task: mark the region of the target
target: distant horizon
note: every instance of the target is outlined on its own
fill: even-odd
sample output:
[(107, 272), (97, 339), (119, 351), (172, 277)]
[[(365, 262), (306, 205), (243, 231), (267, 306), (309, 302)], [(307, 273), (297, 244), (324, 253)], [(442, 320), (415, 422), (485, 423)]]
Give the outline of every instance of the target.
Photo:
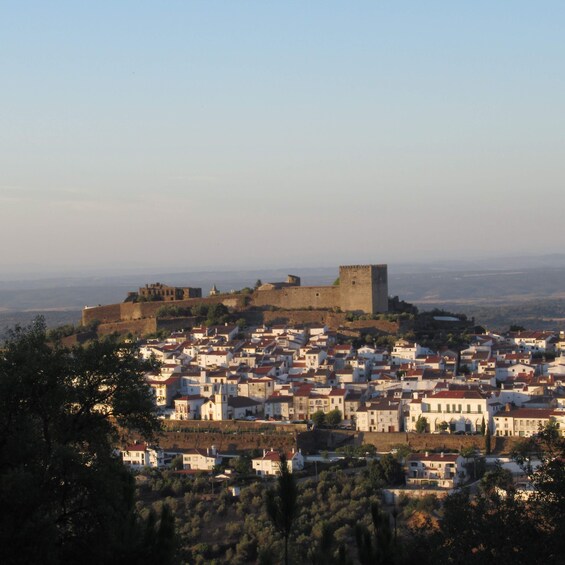
[[(244, 273), (289, 270), (289, 274), (300, 274), (300, 270), (305, 272), (321, 270), (337, 269), (340, 265), (385, 263), (389, 266), (389, 270), (402, 272), (406, 270), (421, 269), (427, 270), (436, 268), (451, 270), (485, 269), (490, 270), (527, 269), (539, 266), (551, 267), (550, 263), (557, 262), (557, 267), (565, 266), (565, 253), (555, 253), (523, 254), (496, 256), (457, 257), (440, 259), (427, 259), (394, 261), (343, 261), (339, 263), (302, 264), (298, 261), (294, 264), (279, 264), (255, 265), (247, 264), (231, 265), (227, 264), (217, 265), (193, 265), (187, 268), (180, 265), (157, 265), (153, 264), (137, 265), (100, 265), (74, 266), (68, 265), (43, 267), (28, 265), (24, 268), (17, 265), (3, 265), (0, 274), (0, 282), (9, 281), (46, 280), (64, 278), (74, 278), (79, 279), (97, 277), (134, 277), (138, 275), (171, 275), (221, 273)], [(298, 271), (295, 273), (290, 273), (290, 270)]]

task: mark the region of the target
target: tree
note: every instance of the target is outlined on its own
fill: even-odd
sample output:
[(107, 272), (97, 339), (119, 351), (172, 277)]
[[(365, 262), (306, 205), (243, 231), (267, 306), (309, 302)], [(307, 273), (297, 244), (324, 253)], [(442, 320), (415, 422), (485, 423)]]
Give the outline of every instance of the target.
[(485, 473), (480, 482), (480, 487), (486, 494), (491, 495), (496, 494), (498, 488), (507, 492), (513, 492), (515, 489), (512, 474), (509, 470), (503, 468), (498, 460), (495, 464), (493, 469)]
[[(548, 550), (553, 556), (565, 555), (565, 437), (560, 435), (559, 425), (551, 420), (546, 426), (541, 428), (535, 436), (526, 440), (522, 444), (517, 446), (513, 456), (525, 470), (534, 489), (533, 495), (529, 500), (533, 515), (542, 530), (547, 534), (549, 539), (544, 541)], [(540, 463), (536, 468), (532, 462), (536, 460)]]
[(484, 436), (486, 432), (486, 424), (484, 416), (482, 418), (480, 430), (481, 435), (483, 435)]
[(149, 363), (140, 361), (133, 346), (112, 338), (69, 349), (48, 341), (44, 321), (38, 318), (30, 327), (11, 330), (0, 356), (0, 515), (0, 560), (4, 563), (42, 563), (108, 562), (141, 552), (139, 530), (142, 526), (133, 504), (134, 480), (113, 450), (118, 440), (131, 430), (148, 440), (154, 439), (159, 428), (151, 392), (144, 379), (144, 372), (151, 367)]
[(261, 279), (257, 279), (256, 284), (255, 282), (254, 289), (256, 290), (261, 286), (262, 286), (263, 283), (262, 283)]
[(250, 456), (245, 454), (243, 454), (236, 458), (234, 464), (233, 462), (233, 467), (236, 472), (241, 475), (246, 476), (252, 471), (252, 460)]
[(395, 546), (393, 535), (390, 525), (389, 515), (381, 511), (378, 503), (372, 503), (371, 508), (371, 514), (373, 529), (373, 536), (365, 526), (358, 525), (355, 532), (358, 551), (359, 560), (361, 564), (366, 565), (382, 564), (387, 565), (394, 562)]
[(340, 410), (336, 408), (336, 409), (332, 410), (327, 414), (325, 419), (328, 426), (332, 428), (338, 426), (339, 424), (342, 420), (342, 414)]
[(170, 469), (173, 470), (182, 470), (183, 468), (183, 456), (181, 455), (176, 455), (172, 460), (170, 465)]
[(289, 469), (287, 459), (285, 455), (281, 453), (280, 460), (280, 474), (277, 480), (277, 485), (275, 489), (270, 489), (267, 493), (266, 503), (268, 515), (276, 530), (283, 536), (284, 542), (284, 564), (288, 565), (288, 544), (289, 540), (295, 520), (298, 514), (298, 490), (294, 477)]
[(509, 332), (513, 332), (513, 333), (517, 332), (521, 332), (526, 330), (527, 329), (523, 326), (515, 324), (511, 324), (509, 328)]
[(380, 488), (384, 486), (391, 486), (403, 484), (405, 479), (403, 469), (401, 464), (392, 454), (387, 453), (378, 461), (373, 461), (369, 468), (369, 476), (371, 481), (376, 488)]
[(486, 425), (485, 440), (485, 454), (488, 455), (491, 453), (492, 447), (490, 426)]
[(417, 420), (415, 428), (417, 433), (425, 433), (427, 430), (428, 424), (427, 420), (424, 416), (420, 415)]
[[(462, 490), (447, 497), (444, 504), (444, 514), (438, 535), (431, 547), (432, 562), (455, 562), (465, 564), (499, 563), (503, 564), (562, 563), (565, 552), (565, 467), (563, 463), (565, 456), (565, 438), (561, 437), (555, 423), (550, 423), (535, 436), (520, 443), (513, 453), (513, 457), (524, 469), (533, 488), (531, 495), (525, 500), (516, 495), (511, 475), (499, 465), (484, 475), (479, 492), (471, 499), (466, 491)], [(536, 468), (534, 462), (540, 463)]]
[(322, 427), (325, 425), (326, 421), (326, 415), (322, 410), (318, 410), (312, 414), (311, 418), (313, 422), (316, 427)]

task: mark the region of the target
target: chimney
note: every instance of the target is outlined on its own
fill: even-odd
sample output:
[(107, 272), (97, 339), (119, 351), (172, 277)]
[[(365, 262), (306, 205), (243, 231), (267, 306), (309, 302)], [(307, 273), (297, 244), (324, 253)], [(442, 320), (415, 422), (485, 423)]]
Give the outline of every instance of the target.
[(429, 453), (427, 450), (425, 453), (425, 457), (429, 457)]
[(441, 452), (440, 457), (443, 458), (444, 456), (444, 452)]

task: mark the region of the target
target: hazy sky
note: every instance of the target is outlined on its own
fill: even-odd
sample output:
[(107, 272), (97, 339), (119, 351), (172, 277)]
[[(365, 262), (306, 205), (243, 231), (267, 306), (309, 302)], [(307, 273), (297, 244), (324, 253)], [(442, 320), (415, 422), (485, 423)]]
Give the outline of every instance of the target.
[(109, 265), (181, 268), (344, 264), (563, 251), (565, 240), (565, 2), (475, 1), (236, 1), (7, 1), (0, 2), (0, 271), (23, 267)]

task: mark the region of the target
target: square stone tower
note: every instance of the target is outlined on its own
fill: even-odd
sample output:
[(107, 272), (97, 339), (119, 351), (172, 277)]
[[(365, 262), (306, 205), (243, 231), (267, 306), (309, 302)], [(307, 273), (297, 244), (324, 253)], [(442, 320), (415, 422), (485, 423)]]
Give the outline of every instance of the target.
[(341, 310), (374, 314), (388, 311), (388, 285), (387, 264), (381, 265), (366, 265), (340, 266), (339, 270), (340, 278), (340, 306)]

